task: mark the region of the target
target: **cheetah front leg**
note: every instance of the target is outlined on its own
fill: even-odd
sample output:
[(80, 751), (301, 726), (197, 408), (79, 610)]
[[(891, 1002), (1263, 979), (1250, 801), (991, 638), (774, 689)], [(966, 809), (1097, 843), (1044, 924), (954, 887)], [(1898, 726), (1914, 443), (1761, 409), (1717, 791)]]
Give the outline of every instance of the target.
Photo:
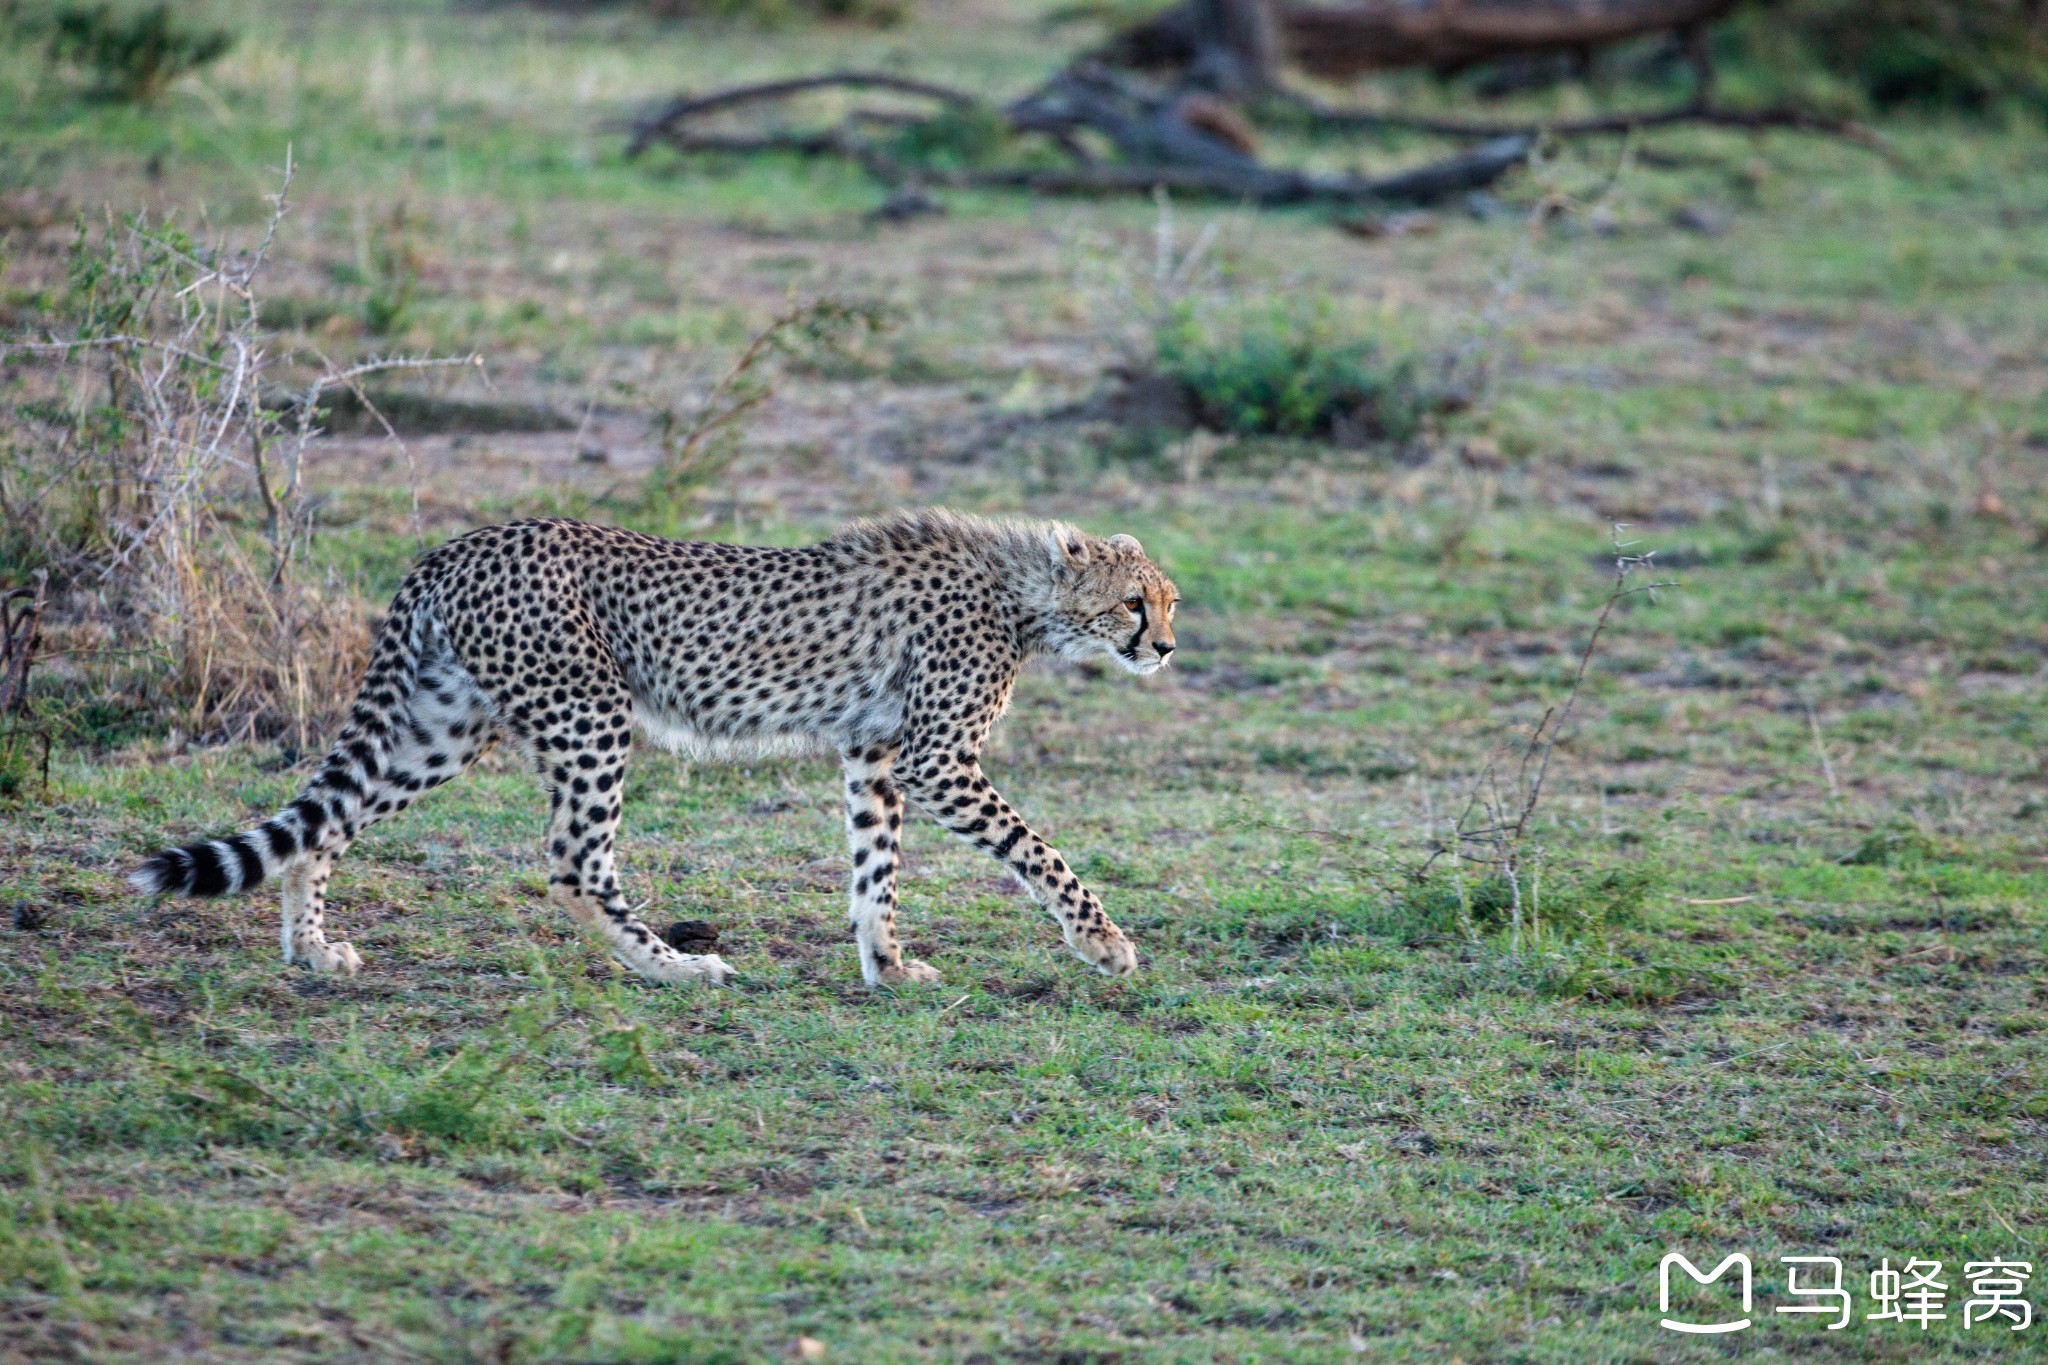
[(846, 821), (850, 852), (849, 894), (851, 919), (855, 932), (863, 977), (869, 985), (938, 982), (939, 974), (924, 961), (903, 961), (894, 929), (894, 914), (897, 901), (896, 876), (904, 797), (890, 776), (896, 750), (875, 745), (864, 750), (842, 751), (846, 789)]
[(1032, 896), (1056, 921), (1070, 950), (1105, 975), (1120, 976), (1136, 970), (1136, 952), (1131, 940), (1107, 917), (1097, 896), (1082, 884), (1059, 853), (1028, 826), (1021, 816), (993, 787), (972, 755), (961, 751), (932, 755), (909, 765), (904, 787), (918, 804), (949, 831), (1002, 861)]

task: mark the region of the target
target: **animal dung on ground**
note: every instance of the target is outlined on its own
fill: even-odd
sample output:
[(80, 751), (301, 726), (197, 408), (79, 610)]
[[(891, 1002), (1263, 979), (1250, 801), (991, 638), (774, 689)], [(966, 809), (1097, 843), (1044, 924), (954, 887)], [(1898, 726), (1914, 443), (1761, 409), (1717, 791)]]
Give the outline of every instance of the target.
[(679, 952), (694, 954), (707, 954), (715, 951), (720, 938), (720, 931), (716, 925), (704, 920), (682, 920), (671, 924), (663, 933), (664, 940)]

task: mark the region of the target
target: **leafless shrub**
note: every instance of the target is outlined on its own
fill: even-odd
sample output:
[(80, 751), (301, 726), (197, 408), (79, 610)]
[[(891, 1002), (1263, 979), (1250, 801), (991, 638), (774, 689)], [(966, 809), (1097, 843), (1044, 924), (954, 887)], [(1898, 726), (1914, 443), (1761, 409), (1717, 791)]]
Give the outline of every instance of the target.
[(69, 636), (66, 653), (123, 659), (161, 708), (198, 733), (294, 733), (299, 741), (348, 695), (368, 649), (364, 606), (339, 585), (310, 583), (297, 573), (313, 526), (302, 466), (325, 396), (388, 370), (475, 364), (475, 359), (383, 357), (346, 365), (275, 351), (259, 320), (258, 281), (289, 206), (290, 158), (262, 235), (250, 248), (202, 247), (175, 226), (137, 213), (94, 232), (82, 225), (72, 248), (68, 289), (40, 335), (0, 344), (0, 373), (27, 395), (0, 471), (0, 581), (47, 568)]
[(1526, 934), (1541, 933), (1540, 876), (1545, 851), (1533, 828), (1555, 752), (1574, 715), (1592, 661), (1617, 609), (1629, 598), (1677, 586), (1672, 580), (1633, 582), (1637, 575), (1653, 569), (1652, 555), (1630, 554), (1636, 543), (1622, 540), (1623, 526), (1616, 525), (1612, 536), (1613, 572), (1610, 588), (1579, 657), (1563, 701), (1545, 710), (1515, 756), (1511, 775), (1498, 757), (1491, 757), (1469, 787), (1461, 811), (1447, 821), (1429, 856), (1412, 875), (1419, 880), (1441, 858), (1450, 857), (1462, 905), (1466, 900), (1462, 866), (1469, 865), (1499, 879), (1509, 898), (1510, 952), (1519, 952)]
[(1198, 298), (1220, 294), (1223, 276), (1219, 263), (1219, 243), (1227, 225), (1222, 217), (1212, 217), (1184, 242), (1170, 194), (1162, 187), (1154, 191), (1155, 217), (1149, 252), (1134, 251), (1123, 239), (1073, 238), (1077, 258), (1073, 287), (1106, 342), (1115, 350), (1117, 370), (1129, 376), (1149, 373), (1158, 365), (1157, 340), (1187, 305)]
[(1450, 810), (1438, 810), (1427, 781), (1422, 782), (1422, 846), (1395, 847), (1361, 835), (1327, 830), (1282, 828), (1286, 833), (1313, 838), (1342, 850), (1353, 873), (1377, 888), (1392, 903), (1442, 902), (1449, 897), (1458, 934), (1475, 945), (1480, 941), (1479, 910), (1507, 931), (1510, 959), (1542, 943), (1544, 932), (1543, 878), (1548, 852), (1535, 827), (1556, 752), (1575, 717), (1591, 664), (1624, 601), (1677, 586), (1670, 580), (1640, 581), (1639, 576), (1654, 572), (1653, 555), (1631, 553), (1636, 543), (1622, 540), (1623, 526), (1617, 525), (1612, 536), (1613, 566), (1610, 587), (1580, 653), (1563, 697), (1544, 711), (1528, 734), (1515, 743), (1493, 746), (1479, 770), (1464, 779), (1462, 797)]
[(753, 337), (700, 403), (688, 414), (663, 406), (656, 417), (662, 456), (641, 490), (644, 510), (662, 512), (672, 520), (686, 510), (697, 494), (723, 474), (738, 453), (742, 422), (774, 394), (777, 361), (842, 350), (854, 337), (888, 330), (895, 320), (884, 308), (828, 296), (801, 303), (793, 301)]

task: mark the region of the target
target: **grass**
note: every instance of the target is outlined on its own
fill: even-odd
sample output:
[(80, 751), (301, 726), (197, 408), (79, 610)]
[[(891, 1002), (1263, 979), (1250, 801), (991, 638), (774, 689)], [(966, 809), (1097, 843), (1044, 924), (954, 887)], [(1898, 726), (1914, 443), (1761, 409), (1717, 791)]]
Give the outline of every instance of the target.
[[(650, 991), (624, 979), (541, 902), (536, 793), (511, 764), (488, 765), (363, 839), (340, 868), (332, 920), (369, 963), (345, 982), (280, 969), (270, 902), (145, 905), (118, 876), (169, 836), (230, 828), (292, 795), (304, 764), (273, 744), (197, 748), (133, 717), (78, 729), (0, 827), (0, 1353), (35, 1359), (767, 1360), (812, 1337), (835, 1359), (1685, 1361), (1728, 1352), (1657, 1328), (1657, 1260), (1748, 1251), (1760, 1275), (1746, 1355), (1896, 1361), (2021, 1359), (2033, 1336), (1962, 1329), (1963, 1261), (2041, 1257), (2048, 1129), (2048, 846), (2038, 776), (2048, 618), (2042, 347), (2048, 247), (2038, 131), (1897, 122), (1898, 166), (1822, 141), (1677, 132), (1652, 145), (1686, 164), (1624, 176), (1604, 232), (1445, 220), (1432, 235), (1360, 245), (1308, 214), (1220, 215), (1225, 283), (1245, 299), (1323, 297), (1345, 324), (1458, 345), (1520, 254), (1490, 401), (1430, 432), (1428, 461), (1253, 438), (1149, 455), (1038, 415), (1093, 387), (1118, 354), (1115, 274), (1149, 249), (1152, 208), (959, 195), (949, 219), (885, 233), (860, 224), (878, 192), (839, 169), (788, 162), (624, 165), (599, 121), (677, 85), (869, 61), (1010, 90), (1047, 60), (1029, 13), (998, 8), (894, 32), (746, 29), (358, 5), (235, 11), (237, 47), (148, 118), (53, 91), (19, 53), (0, 56), (6, 146), (7, 306), (49, 288), (68, 229), (35, 206), (158, 203), (207, 224), (251, 222), (289, 138), (307, 196), (283, 246), (292, 337), (339, 354), (407, 345), (486, 352), (499, 394), (576, 415), (698, 395), (793, 288), (887, 302), (905, 322), (860, 362), (787, 379), (703, 520), (705, 533), (790, 542), (894, 501), (1062, 515), (1140, 536), (1185, 592), (1176, 668), (1156, 681), (1034, 670), (988, 760), (997, 781), (1088, 875), (1145, 955), (1131, 981), (1089, 977), (987, 860), (914, 826), (904, 887), (906, 948), (946, 974), (936, 991), (869, 993), (851, 963), (831, 772), (815, 763), (700, 769), (642, 753), (626, 801), (624, 869), (653, 916), (714, 920), (744, 983), (734, 992)], [(403, 457), (352, 437), (318, 460), (320, 570), (381, 597), (424, 540), (522, 511), (620, 515), (655, 445), (621, 416), (615, 430), (419, 435)], [(1601, 559), (1618, 519), (1684, 583), (1619, 613), (1541, 807), (1543, 932), (1511, 953), (1486, 882), (1386, 887), (1381, 848), (1415, 856), (1483, 763), (1559, 698), (1605, 589)], [(1952, 1315), (1927, 1333), (1864, 1321), (1863, 1277), (1884, 1257), (1944, 1260)], [(1773, 1313), (1789, 1254), (1842, 1256), (1859, 1317), (1845, 1332)], [(383, 260), (405, 258), (412, 285), (380, 336), (364, 322)], [(1701, 202), (1730, 208), (1724, 237), (1673, 230), (1670, 211)], [(1613, 149), (1570, 154), (1545, 175), (1595, 184)]]

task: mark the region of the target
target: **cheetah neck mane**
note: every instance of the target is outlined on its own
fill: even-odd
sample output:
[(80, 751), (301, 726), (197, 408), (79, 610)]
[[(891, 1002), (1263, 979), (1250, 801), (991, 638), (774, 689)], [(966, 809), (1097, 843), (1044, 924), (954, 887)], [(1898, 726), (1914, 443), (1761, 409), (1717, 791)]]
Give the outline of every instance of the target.
[(1092, 543), (1096, 538), (1064, 521), (1033, 519), (993, 519), (941, 509), (899, 512), (848, 523), (825, 543), (878, 555), (907, 551), (931, 544), (962, 548), (987, 569), (990, 579), (1010, 601), (1022, 641), (1032, 653), (1055, 652), (1059, 643), (1050, 630), (1059, 608), (1058, 588), (1064, 544)]

